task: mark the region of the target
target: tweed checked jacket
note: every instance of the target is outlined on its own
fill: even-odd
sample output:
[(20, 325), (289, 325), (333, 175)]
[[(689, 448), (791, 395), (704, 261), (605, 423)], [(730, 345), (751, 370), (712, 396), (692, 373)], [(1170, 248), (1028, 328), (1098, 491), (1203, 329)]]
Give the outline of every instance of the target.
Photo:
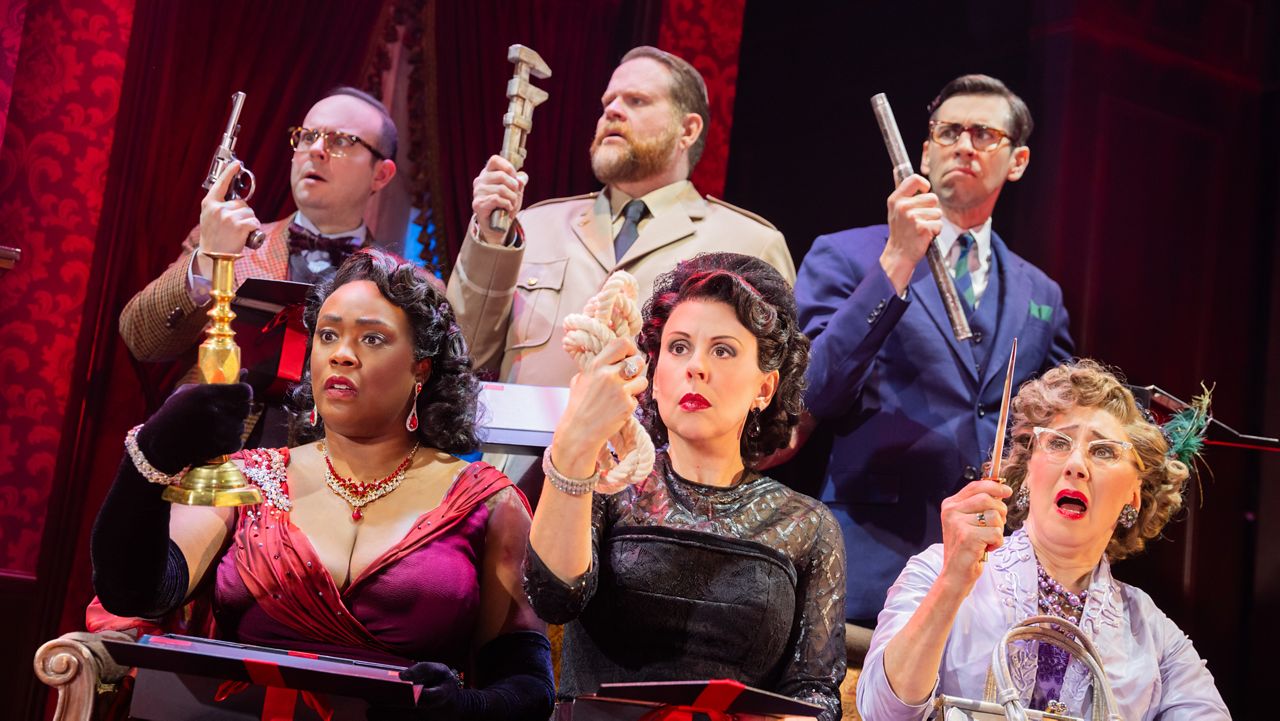
[(673, 269), (678, 262), (704, 252), (726, 251), (752, 255), (772, 264), (789, 282), (795, 283), (795, 269), (783, 235), (762, 218), (717, 199), (700, 195), (691, 183), (685, 183), (672, 207), (654, 214), (621, 260), (616, 260), (608, 201), (600, 192), (538, 203), (520, 212), (511, 232), (521, 232), (525, 241), (515, 248), (488, 244), (472, 235), (465, 238), (448, 285), (448, 297), (468, 342), (475, 368), (497, 369), (500, 382), (566, 387), (579, 369), (562, 347), (564, 317), (579, 312), (615, 270), (626, 270), (637, 278), (641, 304), (651, 295), (656, 276)]
[[(192, 257), (199, 244), (199, 229), (197, 225), (183, 241), (181, 254), (164, 272), (133, 297), (122, 311), (119, 323), (121, 336), (136, 359), (145, 363), (172, 360), (199, 343), (208, 321), (207, 313), (213, 303), (211, 299), (202, 305), (193, 303), (187, 288), (187, 276)], [(247, 278), (288, 279), (289, 256), (288, 227), (294, 215), (262, 226), (266, 239), (258, 250), (246, 248), (242, 257), (235, 262), (235, 280), (237, 287)]]

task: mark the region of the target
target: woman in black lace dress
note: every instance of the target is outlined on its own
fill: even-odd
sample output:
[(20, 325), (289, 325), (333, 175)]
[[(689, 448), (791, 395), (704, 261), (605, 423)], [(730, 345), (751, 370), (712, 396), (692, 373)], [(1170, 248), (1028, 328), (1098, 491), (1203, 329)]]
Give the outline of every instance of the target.
[[(753, 470), (761, 458), (786, 444), (799, 415), (809, 343), (797, 326), (792, 289), (772, 267), (754, 257), (721, 253), (698, 256), (659, 278), (645, 309), (639, 347), (628, 338), (612, 341), (572, 383), (569, 402), (546, 457), (547, 478), (531, 531), (524, 583), (537, 613), (548, 622), (565, 624), (560, 693), (563, 698), (594, 692), (600, 683), (727, 678), (822, 706), (824, 721), (840, 718), (839, 684), (845, 672), (844, 625), (845, 558), (838, 525), (822, 504)], [(645, 480), (611, 496), (592, 492), (599, 450), (635, 410), (640, 393), (640, 417), (659, 448), (653, 473)]]

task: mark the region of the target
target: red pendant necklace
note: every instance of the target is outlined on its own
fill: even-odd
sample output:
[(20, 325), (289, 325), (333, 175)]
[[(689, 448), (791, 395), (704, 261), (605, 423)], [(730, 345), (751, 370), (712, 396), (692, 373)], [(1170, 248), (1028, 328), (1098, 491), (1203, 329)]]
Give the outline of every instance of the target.
[(326, 462), (326, 483), (334, 493), (345, 500), (352, 508), (352, 520), (358, 522), (363, 518), (362, 507), (386, 495), (397, 488), (403, 480), (420, 444), (416, 443), (402, 462), (389, 476), (366, 483), (339, 475), (332, 463), (326, 444), (322, 442), (320, 446)]

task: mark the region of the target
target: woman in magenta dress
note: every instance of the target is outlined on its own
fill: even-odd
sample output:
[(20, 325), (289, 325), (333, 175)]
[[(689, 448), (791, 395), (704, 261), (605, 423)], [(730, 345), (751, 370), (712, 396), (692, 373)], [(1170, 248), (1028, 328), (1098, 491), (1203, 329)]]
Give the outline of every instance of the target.
[[(523, 497), (505, 476), (486, 464), (465, 462), (452, 455), (476, 449), (477, 386), (462, 336), (441, 293), (411, 265), (383, 252), (366, 250), (351, 257), (308, 303), (304, 319), (311, 332), (308, 373), (294, 395), (301, 410), (294, 436), (314, 440), (291, 448), (246, 450), (236, 456), (248, 480), (262, 489), (264, 504), (236, 509), (169, 505), (159, 494), (190, 465), (237, 448), (252, 394), (247, 385), (201, 385), (177, 391), (151, 419), (128, 434), (127, 455), (95, 525), (92, 542), (95, 587), (105, 610), (119, 616), (162, 617), (210, 587), (218, 636), (242, 642), (409, 666), (401, 676), (425, 686), (418, 707), (403, 718), (547, 719), (553, 691), (545, 627), (531, 611), (519, 585), (531, 514)], [(467, 671), (464, 689), (454, 669)]]

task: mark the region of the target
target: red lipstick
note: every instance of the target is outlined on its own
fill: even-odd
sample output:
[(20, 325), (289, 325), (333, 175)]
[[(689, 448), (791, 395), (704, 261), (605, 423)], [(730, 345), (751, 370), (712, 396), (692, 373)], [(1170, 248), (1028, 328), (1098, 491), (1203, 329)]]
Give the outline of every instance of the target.
[(694, 412), (710, 408), (711, 404), (701, 395), (694, 393), (690, 393), (683, 396), (679, 402), (679, 407), (686, 412)]
[(1064, 489), (1055, 496), (1055, 504), (1057, 512), (1064, 517), (1073, 520), (1083, 519), (1088, 507), (1088, 500), (1084, 494), (1076, 490)]

